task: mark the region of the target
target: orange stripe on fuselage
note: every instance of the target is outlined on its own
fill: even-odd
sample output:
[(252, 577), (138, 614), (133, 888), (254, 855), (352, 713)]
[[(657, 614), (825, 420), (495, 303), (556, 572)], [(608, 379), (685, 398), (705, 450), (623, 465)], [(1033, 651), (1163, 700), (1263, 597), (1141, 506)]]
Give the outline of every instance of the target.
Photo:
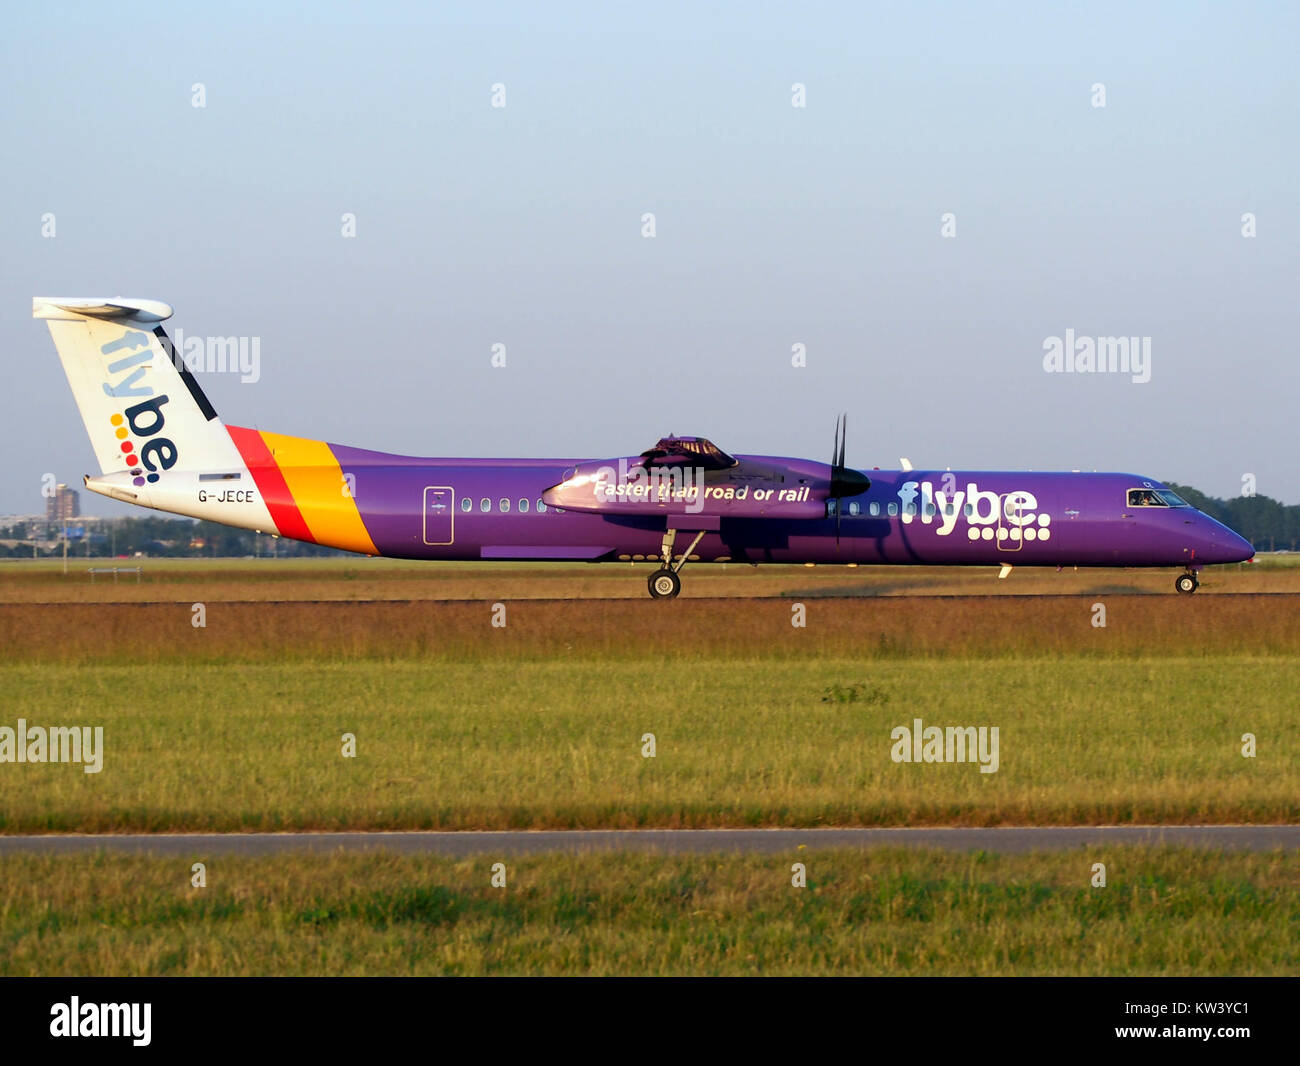
[(273, 459), (314, 540), (321, 544), (370, 555), (379, 554), (361, 518), (353, 493), (353, 486), (345, 477), (339, 463), (327, 443), (266, 432), (262, 432), (260, 436)]

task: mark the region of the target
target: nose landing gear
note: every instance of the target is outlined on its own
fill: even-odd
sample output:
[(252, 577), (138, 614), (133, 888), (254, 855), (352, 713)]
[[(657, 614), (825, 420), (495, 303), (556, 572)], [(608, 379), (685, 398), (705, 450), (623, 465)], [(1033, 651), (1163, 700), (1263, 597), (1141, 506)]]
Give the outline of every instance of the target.
[(1177, 577), (1175, 583), (1175, 587), (1178, 592), (1184, 594), (1191, 594), (1195, 592), (1199, 586), (1199, 582), (1195, 572), (1189, 571)]

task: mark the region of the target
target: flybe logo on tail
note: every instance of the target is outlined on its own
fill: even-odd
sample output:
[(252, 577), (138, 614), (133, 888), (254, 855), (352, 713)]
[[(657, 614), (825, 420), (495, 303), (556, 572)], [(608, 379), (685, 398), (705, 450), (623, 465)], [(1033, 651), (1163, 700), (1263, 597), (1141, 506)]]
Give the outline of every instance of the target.
[(121, 338), (101, 346), (101, 353), (107, 356), (125, 352), (106, 366), (110, 379), (102, 384), (105, 395), (115, 399), (140, 399), (109, 418), (114, 435), (120, 443), (122, 458), (133, 476), (135, 486), (158, 482), (161, 470), (173, 468), (178, 458), (178, 451), (172, 440), (159, 435), (166, 423), (162, 408), (170, 401), (166, 393), (155, 396), (153, 387), (147, 383), (146, 372), (154, 363), (149, 334), (129, 329)]

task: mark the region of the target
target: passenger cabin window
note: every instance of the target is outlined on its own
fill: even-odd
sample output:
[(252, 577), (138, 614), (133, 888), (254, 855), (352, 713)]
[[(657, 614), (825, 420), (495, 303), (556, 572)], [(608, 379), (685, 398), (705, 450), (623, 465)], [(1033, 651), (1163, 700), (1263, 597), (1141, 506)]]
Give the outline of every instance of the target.
[(827, 515), (834, 515), (837, 510), (837, 505), (838, 501), (835, 499), (828, 499), (826, 502), (826, 511)]
[(506, 498), (501, 498), (498, 503), (499, 509), (501, 513), (508, 513), (510, 510), (510, 500)]
[(468, 497), (462, 497), (461, 502), (461, 508), (462, 512), (469, 512), (472, 508), (472, 500)]
[(878, 502), (871, 502), (869, 505), (869, 513), (873, 516), (878, 516), (880, 513), (880, 506)]
[(544, 513), (547, 511), (547, 507), (543, 501), (540, 497), (536, 502), (536, 511), (539, 513)]
[(529, 510), (529, 500), (526, 498), (520, 498), (518, 502), (518, 509), (520, 513), (527, 513)]
[(898, 505), (892, 502), (887, 505), (888, 515), (892, 517), (898, 515)]
[(491, 511), (491, 501), (487, 498), (482, 498), (480, 501), (480, 512), (487, 513)]
[(860, 506), (858, 502), (854, 501), (849, 503), (849, 515), (855, 516), (860, 514)]
[(969, 517), (973, 515), (973, 506), (968, 503), (963, 506), (963, 512), (966, 517)]

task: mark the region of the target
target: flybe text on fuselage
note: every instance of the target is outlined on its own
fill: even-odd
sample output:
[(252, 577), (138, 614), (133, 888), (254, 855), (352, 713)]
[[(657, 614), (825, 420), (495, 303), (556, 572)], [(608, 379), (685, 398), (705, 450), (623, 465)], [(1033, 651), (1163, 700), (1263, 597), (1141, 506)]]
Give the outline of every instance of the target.
[[(964, 488), (957, 488), (955, 480), (942, 479), (940, 488), (928, 480), (903, 482), (898, 491), (901, 521), (905, 526), (917, 522), (924, 526), (936, 525), (935, 534), (943, 537), (952, 534), (959, 521), (966, 523), (969, 539), (991, 539), (992, 527), (1001, 526), (1018, 529), (1032, 527), (1037, 530), (1037, 539), (1050, 540), (1050, 515), (1038, 512), (1039, 503), (1035, 494), (1027, 490), (1016, 490), (1001, 493), (990, 490), (981, 490), (975, 481), (967, 482)], [(984, 536), (984, 529), (990, 530), (990, 535)]]

